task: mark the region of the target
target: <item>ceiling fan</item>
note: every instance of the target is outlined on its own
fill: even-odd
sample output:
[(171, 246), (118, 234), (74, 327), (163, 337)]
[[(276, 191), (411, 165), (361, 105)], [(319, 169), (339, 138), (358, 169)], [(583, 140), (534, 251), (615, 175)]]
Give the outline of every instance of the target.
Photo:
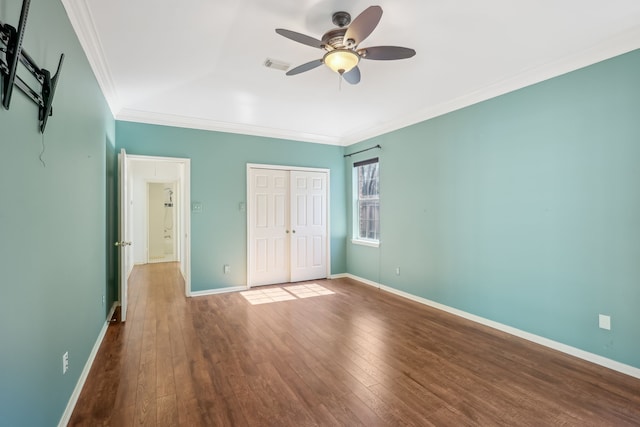
[(339, 27), (328, 31), (323, 35), (321, 40), (293, 31), (279, 28), (275, 30), (278, 34), (297, 42), (327, 51), (323, 57), (298, 66), (288, 71), (286, 75), (291, 76), (311, 70), (324, 64), (344, 78), (348, 83), (356, 84), (360, 81), (361, 75), (358, 66), (360, 59), (379, 60), (395, 60), (409, 58), (415, 55), (415, 50), (409, 48), (393, 46), (379, 46), (363, 48), (359, 48), (360, 43), (370, 35), (379, 23), (383, 12), (381, 6), (370, 6), (360, 14), (352, 21), (349, 13), (343, 11), (335, 12), (332, 17), (332, 22)]

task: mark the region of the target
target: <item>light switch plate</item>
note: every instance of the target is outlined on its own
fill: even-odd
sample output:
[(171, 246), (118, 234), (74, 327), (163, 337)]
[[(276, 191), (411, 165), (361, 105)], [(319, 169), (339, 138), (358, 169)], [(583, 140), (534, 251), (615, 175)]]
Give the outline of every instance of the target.
[(599, 326), (601, 329), (610, 330), (611, 328), (611, 320), (610, 316), (600, 314), (599, 317)]

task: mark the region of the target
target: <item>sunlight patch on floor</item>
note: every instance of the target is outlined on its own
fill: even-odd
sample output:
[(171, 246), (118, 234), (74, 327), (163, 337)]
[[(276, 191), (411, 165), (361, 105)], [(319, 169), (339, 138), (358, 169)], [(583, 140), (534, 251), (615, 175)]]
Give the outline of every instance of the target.
[(317, 284), (314, 283), (310, 284), (290, 286), (284, 288), (275, 288), (259, 289), (240, 292), (240, 293), (247, 301), (253, 305), (263, 304), (268, 303), (306, 298), (318, 296), (334, 294), (334, 292)]
[(270, 288), (268, 289), (263, 289), (247, 291), (239, 292), (244, 297), (253, 305), (275, 302), (296, 299), (296, 297), (287, 292), (281, 288)]
[(285, 287), (286, 290), (294, 295), (299, 298), (305, 298), (326, 295), (334, 294), (334, 292), (329, 290), (318, 284), (312, 283), (313, 284), (298, 285)]

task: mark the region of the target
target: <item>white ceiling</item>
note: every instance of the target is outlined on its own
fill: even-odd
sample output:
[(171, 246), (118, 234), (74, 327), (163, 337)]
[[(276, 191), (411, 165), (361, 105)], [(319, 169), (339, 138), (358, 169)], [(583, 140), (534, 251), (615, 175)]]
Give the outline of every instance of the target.
[[(632, 50), (640, 48), (640, 0), (384, 0), (373, 3), (361, 0), (108, 0), (62, 0), (116, 119), (342, 145), (361, 141)], [(281, 37), (273, 29), (282, 27), (318, 38), (333, 27), (331, 13), (342, 9), (355, 16), (374, 3), (385, 10), (380, 23), (361, 47), (384, 45), (408, 46), (418, 52), (414, 58), (395, 61), (361, 61), (362, 81), (357, 85), (339, 84), (339, 76), (323, 66), (296, 76), (285, 76), (284, 72), (264, 67), (267, 57), (295, 66), (322, 57), (322, 51)]]

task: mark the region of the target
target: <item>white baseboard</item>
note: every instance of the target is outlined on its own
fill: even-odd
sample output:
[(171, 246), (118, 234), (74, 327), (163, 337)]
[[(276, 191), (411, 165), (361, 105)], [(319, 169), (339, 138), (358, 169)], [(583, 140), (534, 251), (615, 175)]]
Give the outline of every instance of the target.
[(346, 273), (333, 276), (331, 278), (338, 278), (347, 277), (365, 284), (428, 306), (438, 309), (475, 322), (510, 334), (553, 349), (590, 362), (622, 373), (640, 379), (640, 369), (596, 354), (592, 353), (534, 334), (457, 309), (384, 285), (378, 283), (370, 280)]
[(224, 288), (214, 289), (199, 291), (194, 291), (190, 292), (190, 297), (196, 297), (226, 293), (233, 292), (244, 291), (248, 289), (246, 286), (236, 286), (232, 287), (228, 287)]
[(70, 419), (76, 404), (89, 373), (99, 349), (106, 334), (110, 321), (114, 314), (116, 307), (119, 306), (119, 302), (114, 302), (89, 356), (71, 396), (69, 400), (66, 408), (59, 422), (58, 427), (66, 427)]

